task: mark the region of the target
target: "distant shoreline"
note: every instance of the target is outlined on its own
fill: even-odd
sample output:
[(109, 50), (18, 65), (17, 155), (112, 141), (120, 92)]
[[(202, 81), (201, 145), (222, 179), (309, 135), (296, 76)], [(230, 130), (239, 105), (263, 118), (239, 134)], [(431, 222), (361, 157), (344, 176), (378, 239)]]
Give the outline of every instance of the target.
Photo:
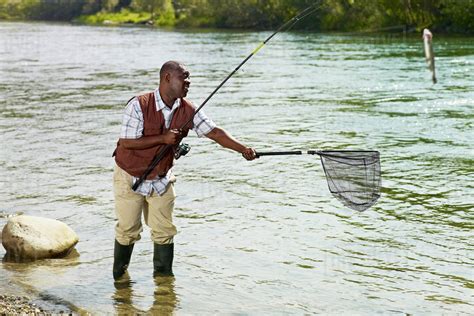
[[(267, 32), (272, 30), (262, 29), (232, 28), (206, 27), (195, 27), (173, 26), (169, 26), (149, 25), (141, 23), (136, 24), (132, 23), (102, 24), (104, 23), (86, 23), (76, 20), (67, 21), (53, 20), (9, 19), (0, 19), (0, 22), (11, 23), (37, 23), (71, 25), (83, 26), (108, 27), (112, 28), (116, 27), (121, 28), (139, 28), (156, 29), (172, 31), (174, 30), (184, 32), (188, 31), (205, 32)], [(317, 30), (305, 30), (299, 29), (291, 30), (291, 32), (302, 33), (309, 33), (348, 36), (369, 36), (373, 35), (394, 36), (403, 36), (402, 27), (399, 31), (395, 32), (382, 29), (364, 30), (349, 32), (341, 30), (333, 30), (329, 31)], [(459, 38), (472, 38), (474, 34), (465, 33), (447, 32), (437, 31), (439, 32), (433, 32), (437, 36), (447, 36)], [(405, 34), (409, 37), (417, 36), (422, 33), (422, 30), (415, 30), (411, 29)]]
[(248, 0), (224, 2), (217, 4), (212, 0), (188, 1), (179, 1), (165, 0), (152, 2), (132, 0), (108, 1), (88, 1), (74, 0), (66, 1), (44, 0), (0, 0), (0, 19), (15, 19), (61, 21), (79, 21), (89, 25), (117, 25), (124, 24), (151, 25), (163, 27), (265, 30), (274, 30), (287, 21), (292, 21), (298, 13), (305, 12), (304, 18), (300, 19), (291, 28), (321, 32), (362, 32), (375, 29), (387, 31), (402, 26), (406, 29), (414, 29), (418, 31), (428, 28), (438, 34), (474, 34), (474, 1), (452, 1), (436, 0), (414, 4), (409, 1), (396, 1), (374, 0), (369, 7), (365, 1), (322, 0), (310, 2), (287, 0), (278, 0), (258, 1)]
[[(78, 25), (116, 27), (135, 27), (154, 28), (174, 30), (205, 30), (232, 31), (245, 31), (249, 32), (268, 31), (272, 31), (276, 28), (260, 26), (227, 26), (217, 25), (210, 23), (190, 23), (186, 21), (161, 21), (151, 18), (149, 14), (125, 10), (123, 11), (114, 13), (100, 12), (95, 14), (83, 15), (69, 19), (50, 19), (15, 17), (0, 17), (0, 22), (25, 22), (60, 23)], [(339, 34), (368, 35), (376, 33), (383, 34), (414, 34), (421, 33), (424, 28), (428, 28), (437, 34), (454, 36), (471, 37), (474, 33), (467, 31), (451, 30), (448, 28), (438, 27), (407, 25), (400, 24), (396, 25), (360, 28), (356, 28), (348, 30), (345, 28), (334, 28), (329, 29), (321, 28), (297, 28), (292, 31), (330, 34), (334, 33)]]

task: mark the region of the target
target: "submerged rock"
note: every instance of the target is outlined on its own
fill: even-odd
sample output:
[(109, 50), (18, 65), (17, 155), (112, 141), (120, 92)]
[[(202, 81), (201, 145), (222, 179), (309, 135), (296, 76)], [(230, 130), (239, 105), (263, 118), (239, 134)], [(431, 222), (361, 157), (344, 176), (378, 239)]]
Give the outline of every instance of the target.
[(79, 241), (76, 233), (67, 225), (57, 220), (33, 216), (21, 215), (9, 219), (2, 232), (2, 244), (7, 252), (6, 257), (18, 259), (31, 259), (54, 258), (61, 257), (67, 255)]

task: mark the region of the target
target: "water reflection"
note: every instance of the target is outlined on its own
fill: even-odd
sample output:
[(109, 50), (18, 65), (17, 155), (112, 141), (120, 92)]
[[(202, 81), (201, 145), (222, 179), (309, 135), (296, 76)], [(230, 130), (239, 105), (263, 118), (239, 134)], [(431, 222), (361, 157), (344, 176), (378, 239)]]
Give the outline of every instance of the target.
[(154, 281), (155, 287), (153, 291), (153, 304), (146, 310), (142, 310), (134, 305), (134, 298), (136, 295), (133, 288), (135, 283), (129, 276), (127, 271), (122, 278), (114, 283), (115, 291), (113, 296), (115, 311), (118, 315), (131, 314), (169, 315), (172, 315), (176, 308), (178, 300), (175, 290), (175, 278), (172, 276), (160, 276), (154, 277)]
[(114, 304), (115, 310), (117, 314), (136, 314), (142, 311), (135, 307), (132, 300), (133, 294), (133, 283), (127, 271), (120, 280), (114, 282), (115, 291), (113, 295)]
[(153, 306), (148, 310), (154, 315), (169, 315), (173, 313), (177, 305), (177, 298), (175, 290), (175, 278), (168, 276), (166, 277), (162, 276), (158, 276), (154, 278), (155, 285), (154, 298)]

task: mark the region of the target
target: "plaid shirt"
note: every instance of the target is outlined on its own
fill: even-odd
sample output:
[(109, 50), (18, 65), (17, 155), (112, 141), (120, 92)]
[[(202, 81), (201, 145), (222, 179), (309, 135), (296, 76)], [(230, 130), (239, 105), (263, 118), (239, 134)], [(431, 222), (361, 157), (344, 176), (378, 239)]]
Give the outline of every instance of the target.
[[(136, 98), (131, 99), (127, 105), (123, 117), (120, 138), (133, 139), (137, 139), (143, 136), (143, 126), (144, 122), (143, 115), (137, 96)], [(136, 192), (145, 196), (153, 194), (152, 193), (154, 189), (160, 196), (165, 192), (166, 188), (172, 177), (172, 170), (170, 169), (165, 177), (158, 177), (153, 180), (146, 180), (139, 186)], [(212, 120), (207, 117), (203, 111), (199, 111), (193, 118), (193, 129), (200, 138), (204, 136), (214, 129), (216, 125)], [(162, 111), (165, 121), (166, 128), (170, 127), (171, 121), (174, 113), (181, 104), (181, 100), (177, 98), (171, 109), (162, 101), (158, 88), (154, 91), (157, 111)], [(139, 179), (133, 176), (133, 183)]]

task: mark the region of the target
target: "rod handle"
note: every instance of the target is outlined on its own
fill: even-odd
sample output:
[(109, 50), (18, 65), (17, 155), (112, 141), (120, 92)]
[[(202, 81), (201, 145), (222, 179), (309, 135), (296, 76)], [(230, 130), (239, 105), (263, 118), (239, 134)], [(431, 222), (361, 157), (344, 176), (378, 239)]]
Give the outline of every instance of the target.
[(272, 152), (256, 152), (256, 158), (258, 158), (262, 156), (268, 156), (287, 155), (302, 155), (302, 151), (274, 151)]
[(134, 191), (136, 191), (143, 181), (143, 179), (139, 179), (133, 184), (132, 189)]

